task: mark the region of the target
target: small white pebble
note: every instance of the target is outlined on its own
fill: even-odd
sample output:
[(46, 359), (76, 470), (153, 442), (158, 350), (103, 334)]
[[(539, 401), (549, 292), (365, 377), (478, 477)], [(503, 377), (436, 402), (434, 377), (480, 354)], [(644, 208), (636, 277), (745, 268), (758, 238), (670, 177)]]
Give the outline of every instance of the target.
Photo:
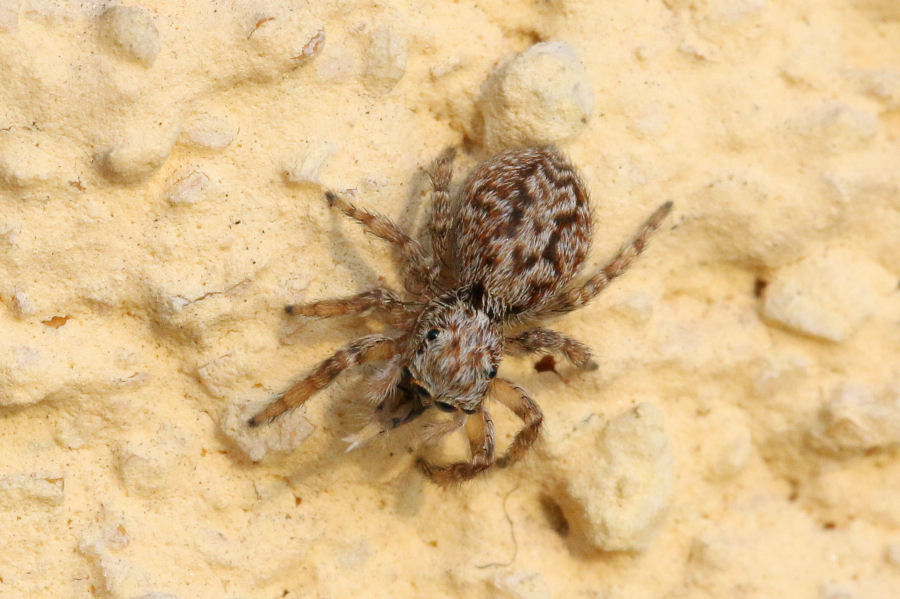
[(78, 551), (86, 556), (94, 557), (107, 550), (121, 550), (128, 547), (131, 541), (125, 521), (121, 515), (101, 509), (99, 516), (100, 521), (95, 524), (90, 531), (81, 538), (78, 545)]
[(594, 96), (586, 70), (574, 48), (563, 42), (544, 42), (535, 45), (498, 67), (488, 80), (479, 103), (483, 130), (474, 132), (486, 148), (493, 151), (508, 147), (556, 142), (571, 138), (584, 129), (593, 109)]
[(711, 43), (702, 42), (694, 37), (690, 42), (684, 43), (678, 46), (678, 51), (688, 58), (700, 63), (705, 63), (711, 61), (714, 55), (714, 47)]
[(237, 127), (224, 118), (206, 113), (200, 113), (186, 119), (182, 127), (179, 143), (204, 149), (221, 150), (228, 146), (233, 140), (237, 133)]
[(431, 66), (430, 71), (431, 78), (436, 80), (444, 77), (451, 73), (461, 69), (465, 64), (462, 58), (455, 56), (451, 58), (438, 63)]
[(900, 540), (887, 545), (885, 549), (885, 561), (890, 565), (896, 568), (900, 569)]
[(200, 171), (193, 171), (179, 179), (167, 190), (166, 195), (169, 202), (173, 205), (190, 205), (196, 203), (204, 198), (209, 184), (209, 177), (204, 173)]
[(163, 489), (166, 485), (170, 474), (185, 453), (186, 441), (178, 431), (170, 427), (162, 429), (151, 437), (134, 436), (120, 441), (115, 445), (113, 452), (116, 459), (118, 474), (125, 489), (132, 495), (151, 496)]
[(9, 247), (16, 247), (17, 245), (19, 235), (21, 231), (21, 225), (17, 222), (0, 222), (0, 243), (1, 243)]
[(162, 302), (166, 311), (170, 313), (175, 313), (179, 312), (192, 303), (189, 298), (179, 295), (165, 297)]
[(842, 383), (835, 388), (819, 413), (819, 422), (810, 435), (810, 443), (815, 449), (838, 455), (855, 455), (873, 450), (889, 450), (900, 445), (900, 393), (889, 389), (880, 397), (876, 396), (871, 389), (861, 385), (849, 383)]
[(14, 314), (20, 318), (22, 318), (36, 314), (39, 310), (39, 309), (32, 300), (28, 293), (20, 289), (15, 289), (11, 298), (10, 306)]
[(240, 356), (232, 353), (228, 353), (217, 356), (197, 367), (196, 372), (197, 379), (208, 393), (214, 397), (225, 398), (237, 393), (242, 389), (241, 384), (251, 374), (252, 370)]
[(277, 4), (270, 4), (264, 13), (257, 13), (249, 19), (246, 40), (249, 51), (247, 57), (252, 62), (253, 78), (269, 80), (304, 65), (317, 56), (324, 48), (326, 35), (324, 29), (314, 23), (312, 15), (305, 9), (293, 9), (286, 11), (279, 8)]
[(12, 127), (7, 129), (0, 129), (0, 186), (15, 188), (30, 188), (46, 183), (54, 179), (63, 179), (63, 165), (66, 160), (64, 156), (72, 150), (62, 145), (58, 137), (32, 129), (20, 127)]
[(866, 93), (884, 102), (885, 106), (889, 109), (896, 110), (900, 109), (900, 71), (876, 70), (870, 71), (861, 71), (854, 76), (859, 80)]
[(395, 28), (383, 24), (374, 28), (370, 37), (365, 60), (364, 80), (367, 86), (377, 92), (386, 93), (395, 87), (405, 73), (407, 61), (407, 38)]
[(301, 54), (293, 58), (298, 59), (296, 60), (306, 61), (310, 60), (318, 55), (324, 47), (326, 39), (326, 34), (324, 29), (320, 29), (304, 46), (301, 50)]
[(101, 586), (100, 593), (91, 593), (118, 599), (122, 597), (133, 597), (127, 590), (134, 587), (143, 588), (153, 586), (150, 576), (137, 562), (122, 556), (107, 547), (92, 547), (82, 542), (79, 546), (78, 550), (85, 558), (100, 574), (100, 580)]
[(651, 404), (643, 403), (613, 419), (598, 433), (595, 423), (590, 423), (567, 440), (562, 447), (549, 447), (555, 458), (548, 473), (551, 482), (547, 492), (560, 505), (570, 525), (573, 535), (590, 548), (603, 551), (640, 551), (645, 550), (662, 522), (670, 501), (673, 459), (665, 429), (663, 412)]
[(146, 9), (135, 6), (112, 6), (103, 12), (99, 18), (102, 37), (111, 47), (123, 55), (140, 63), (146, 67), (150, 67), (156, 59), (161, 47), (158, 31), (152, 17)]
[(713, 534), (702, 534), (692, 539), (689, 551), (688, 560), (692, 567), (720, 571), (727, 571), (734, 561), (733, 549), (728, 542), (729, 539)]
[(32, 473), (12, 474), (0, 476), (0, 510), (7, 510), (19, 512), (26, 510), (35, 503), (56, 506), (62, 505), (64, 501), (64, 474), (50, 474), (30, 472)]
[(179, 131), (171, 127), (149, 122), (145, 124), (133, 123), (119, 136), (120, 141), (111, 145), (99, 157), (98, 165), (108, 177), (119, 182), (130, 183), (142, 181), (158, 170), (170, 155)]
[(294, 185), (321, 185), (321, 172), (328, 160), (334, 152), (334, 146), (328, 142), (307, 144), (304, 149), (288, 161), (282, 172), (285, 182)]
[(892, 279), (886, 271), (873, 263), (846, 250), (837, 248), (814, 254), (776, 271), (765, 290), (763, 314), (769, 319), (801, 333), (837, 342), (847, 340), (875, 309), (881, 296), (886, 294)]
[(17, 241), (19, 240), (19, 235), (22, 231), (22, 225), (16, 222), (7, 221), (5, 222), (0, 222), (0, 242), (10, 246), (15, 246)]
[(272, 400), (268, 399), (248, 405), (230, 404), (219, 422), (219, 427), (223, 434), (233, 442), (251, 461), (258, 462), (270, 452), (286, 452), (297, 448), (313, 432), (314, 428), (303, 415), (302, 410), (293, 410), (281, 416), (273, 422), (254, 428), (249, 427), (247, 421)]

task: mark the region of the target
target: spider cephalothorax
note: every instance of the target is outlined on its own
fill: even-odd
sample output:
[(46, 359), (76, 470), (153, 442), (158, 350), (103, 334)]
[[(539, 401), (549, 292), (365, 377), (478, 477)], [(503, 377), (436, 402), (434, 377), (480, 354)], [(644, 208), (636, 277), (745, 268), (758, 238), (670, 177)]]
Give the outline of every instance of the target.
[(405, 369), (414, 385), (427, 397), (426, 406), (432, 404), (445, 411), (452, 411), (458, 408), (467, 413), (474, 413), (485, 394), (490, 382), (496, 375), (503, 351), (504, 340), (501, 332), (485, 312), (474, 307), (458, 296), (451, 295), (433, 300), (425, 307), (418, 319), (410, 338)]
[[(366, 396), (375, 406), (373, 419), (362, 431), (347, 438), (353, 448), (374, 435), (407, 424), (432, 407), (453, 413), (453, 419), (430, 429), (431, 440), (465, 425), (471, 451), (471, 460), (439, 467), (419, 459), (423, 472), (441, 484), (469, 479), (496, 462), (503, 467), (519, 459), (538, 437), (542, 419), (541, 410), (519, 386), (496, 375), (504, 351), (559, 352), (579, 368), (590, 366), (590, 351), (585, 345), (554, 331), (539, 327), (526, 328), (513, 335), (509, 331), (554, 313), (570, 311), (584, 305), (627, 269), (672, 207), (669, 201), (658, 208), (629, 243), (605, 266), (579, 284), (569, 286), (580, 270), (590, 246), (592, 223), (587, 190), (571, 163), (557, 150), (550, 146), (504, 152), (478, 166), (469, 176), (456, 203), (449, 192), (454, 152), (448, 151), (431, 166), (433, 207), (430, 228), (431, 252), (382, 216), (359, 209), (334, 193), (325, 193), (328, 204), (361, 223), (369, 232), (396, 245), (402, 257), (406, 300), (390, 289), (376, 288), (351, 297), (286, 307), (289, 314), (322, 318), (374, 309), (394, 315), (397, 333), (364, 336), (338, 351), (248, 422), (252, 427), (266, 422), (301, 404), (345, 369), (366, 361), (381, 360), (385, 362), (371, 377)], [(503, 456), (494, 457), (493, 421), (485, 405), (486, 398), (495, 398), (525, 423)]]

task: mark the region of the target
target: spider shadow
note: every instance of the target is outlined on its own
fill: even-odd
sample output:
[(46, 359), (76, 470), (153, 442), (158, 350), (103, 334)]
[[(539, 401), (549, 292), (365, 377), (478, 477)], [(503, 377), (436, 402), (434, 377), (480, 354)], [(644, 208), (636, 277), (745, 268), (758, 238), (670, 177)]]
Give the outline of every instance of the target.
[(278, 334), (279, 344), (286, 346), (306, 346), (318, 343), (326, 343), (334, 348), (327, 350), (307, 365), (298, 364), (297, 376), (304, 376), (310, 373), (315, 366), (331, 355), (341, 347), (363, 336), (378, 332), (372, 325), (371, 318), (363, 314), (326, 318), (286, 315), (280, 326)]
[(411, 431), (405, 427), (380, 435), (353, 451), (349, 451), (345, 437), (358, 431), (368, 422), (374, 412), (374, 407), (357, 395), (359, 389), (365, 388), (367, 379), (374, 373), (376, 365), (368, 364), (334, 385), (334, 392), (324, 409), (319, 411), (322, 421), (313, 423), (317, 429), (314, 434), (327, 434), (330, 438), (326, 445), (313, 456), (304, 456), (290, 472), (289, 477), (292, 484), (300, 483), (310, 477), (332, 469), (337, 465), (354, 465), (359, 474), (359, 482), (379, 485), (397, 478), (404, 478), (406, 470), (414, 471), (410, 457), (414, 454)]
[[(426, 250), (430, 252), (430, 239), (428, 234), (432, 208), (430, 200), (431, 183), (426, 171), (420, 168), (416, 170), (410, 179), (410, 184), (402, 208), (401, 214), (397, 221), (399, 225), (408, 235), (421, 243)], [(427, 209), (423, 210), (424, 204), (428, 204)]]
[[(418, 241), (429, 253), (431, 248), (429, 237), (430, 206), (423, 216), (422, 206), (428, 202), (428, 195), (431, 188), (430, 179), (425, 169), (416, 169), (410, 180), (400, 214), (396, 217), (384, 214), (388, 218), (410, 237)], [(352, 220), (333, 210), (330, 229), (328, 233), (330, 253), (335, 264), (354, 264), (353, 274), (362, 281), (372, 281), (367, 286), (363, 286), (360, 290), (369, 289), (383, 284), (383, 278), (378, 272), (360, 253), (355, 244), (350, 243), (339, 220)], [(381, 243), (389, 245), (394, 270), (399, 280), (403, 280), (405, 274), (403, 260), (398, 246), (379, 239)], [(364, 199), (352, 198), (353, 203), (359, 208), (369, 210)], [(361, 228), (357, 222), (353, 225)], [(339, 246), (343, 251), (338, 251)]]
[[(340, 221), (348, 221), (352, 220), (341, 214), (332, 210), (329, 229), (327, 233), (329, 250), (333, 263), (345, 267), (350, 273), (352, 278), (358, 283), (357, 288), (361, 291), (377, 287), (382, 278), (371, 264), (361, 255), (357, 246), (349, 240)], [(334, 266), (327, 266), (330, 272), (334, 272)], [(352, 223), (353, 226), (359, 227), (357, 223)]]
[(603, 562), (610, 563), (619, 560), (630, 561), (635, 556), (629, 552), (613, 552), (601, 550), (593, 546), (585, 529), (585, 523), (579, 521), (577, 515), (574, 521), (570, 521), (562, 507), (553, 496), (551, 491), (544, 489), (537, 495), (540, 511), (547, 526), (557, 534), (568, 552), (572, 557), (583, 562)]

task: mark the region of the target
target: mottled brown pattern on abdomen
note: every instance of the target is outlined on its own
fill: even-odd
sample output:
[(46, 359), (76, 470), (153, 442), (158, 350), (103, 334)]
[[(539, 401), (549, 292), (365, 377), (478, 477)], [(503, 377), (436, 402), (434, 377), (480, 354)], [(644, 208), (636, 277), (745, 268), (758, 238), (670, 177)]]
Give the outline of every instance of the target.
[(480, 286), (491, 301), (498, 305), (500, 313), (493, 316), (499, 320), (535, 313), (548, 304), (577, 273), (590, 247), (592, 229), (588, 193), (572, 164), (554, 148), (546, 147), (505, 152), (484, 163), (469, 176), (461, 196), (459, 209), (453, 224), (454, 251), (449, 258), (460, 285)]

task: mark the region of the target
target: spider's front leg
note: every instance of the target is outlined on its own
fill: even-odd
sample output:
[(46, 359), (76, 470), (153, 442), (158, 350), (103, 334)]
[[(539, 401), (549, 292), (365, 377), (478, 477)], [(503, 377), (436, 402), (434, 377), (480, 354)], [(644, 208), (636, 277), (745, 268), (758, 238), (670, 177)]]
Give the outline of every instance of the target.
[(453, 163), (456, 152), (452, 147), (446, 149), (433, 163), (427, 173), (431, 181), (432, 187), (431, 200), (432, 208), (429, 226), (433, 255), (438, 262), (445, 260), (449, 244), (449, 236), (452, 223), (452, 214), (451, 199), (449, 187), (452, 179)]
[(366, 231), (394, 245), (401, 254), (404, 272), (404, 286), (411, 294), (420, 296), (427, 291), (434, 281), (438, 273), (438, 268), (433, 258), (427, 254), (425, 250), (419, 242), (412, 238), (385, 216), (358, 208), (333, 192), (329, 191), (324, 194), (329, 206), (339, 209), (346, 215), (363, 225)]
[(659, 227), (662, 222), (672, 209), (673, 203), (669, 201), (661, 205), (640, 228), (638, 232), (629, 243), (622, 247), (609, 263), (603, 267), (599, 273), (593, 276), (580, 286), (569, 290), (561, 294), (560, 298), (542, 313), (570, 311), (582, 307), (601, 292), (616, 278), (624, 273), (645, 248), (649, 238)]
[(518, 461), (533, 444), (538, 437), (542, 423), (543, 416), (539, 407), (526, 393), (521, 387), (505, 379), (495, 379), (492, 385), (492, 390), (495, 398), (502, 403), (524, 422), (523, 428), (519, 431), (505, 454), (497, 460), (498, 467), (506, 467)]
[(465, 426), (471, 453), (471, 460), (467, 462), (460, 462), (442, 466), (434, 465), (421, 458), (417, 459), (417, 464), (428, 477), (437, 484), (444, 486), (468, 480), (490, 467), (494, 460), (494, 434), (492, 418), (486, 408), (482, 405), (478, 412), (466, 418)]
[(506, 338), (507, 347), (511, 349), (513, 353), (519, 352), (528, 353), (545, 353), (558, 352), (563, 354), (567, 360), (578, 368), (587, 369), (592, 369), (596, 365), (591, 359), (591, 351), (585, 344), (553, 330), (542, 328), (534, 328), (523, 332), (515, 336)]
[(363, 312), (369, 309), (375, 309), (390, 312), (406, 312), (413, 309), (412, 304), (403, 301), (391, 290), (384, 288), (375, 288), (349, 297), (323, 300), (305, 304), (294, 304), (285, 306), (285, 312), (290, 315), (325, 318)]
[(394, 338), (379, 334), (373, 334), (355, 340), (318, 365), (311, 374), (293, 386), (248, 421), (248, 426), (255, 427), (273, 420), (285, 412), (302, 404), (316, 392), (329, 384), (344, 370), (369, 360), (384, 358), (392, 351)]

